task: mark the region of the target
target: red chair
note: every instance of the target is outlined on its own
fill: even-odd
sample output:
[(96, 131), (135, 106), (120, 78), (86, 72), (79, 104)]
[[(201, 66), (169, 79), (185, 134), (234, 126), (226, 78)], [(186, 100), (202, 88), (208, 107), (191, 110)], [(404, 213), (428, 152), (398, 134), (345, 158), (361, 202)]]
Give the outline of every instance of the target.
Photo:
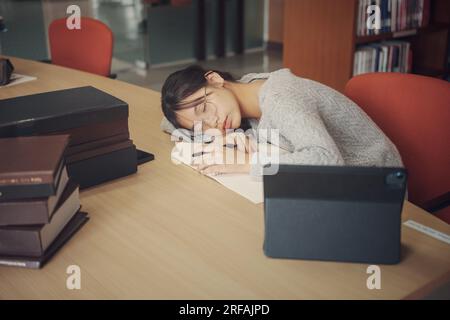
[(408, 199), (417, 205), (435, 214), (450, 224), (450, 83), (439, 79), (409, 74), (391, 73), (372, 73), (354, 77), (346, 84), (345, 94), (362, 108), (396, 145), (409, 174), (408, 180)]
[(113, 36), (112, 32), (108, 26), (101, 22), (91, 18), (81, 17), (81, 29), (68, 29), (66, 25), (66, 18), (54, 20), (49, 27), (49, 37), (51, 57), (51, 63), (93, 73), (104, 76), (110, 76), (110, 72), (113, 48)]

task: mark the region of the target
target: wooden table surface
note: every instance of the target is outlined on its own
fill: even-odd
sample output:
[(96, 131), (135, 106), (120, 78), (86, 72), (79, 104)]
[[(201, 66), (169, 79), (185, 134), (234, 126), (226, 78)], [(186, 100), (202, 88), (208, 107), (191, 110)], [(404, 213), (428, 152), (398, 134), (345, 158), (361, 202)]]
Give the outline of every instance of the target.
[[(0, 299), (95, 299), (302, 299), (385, 299), (418, 298), (450, 279), (450, 245), (403, 226), (402, 231), (403, 258), (399, 265), (381, 265), (381, 290), (369, 290), (366, 285), (368, 265), (362, 264), (272, 259), (265, 257), (262, 250), (263, 236), (263, 206), (254, 204), (210, 179), (185, 166), (172, 164), (170, 157), (172, 146), (169, 135), (160, 131), (159, 124), (162, 117), (159, 93), (123, 82), (57, 66), (12, 58), (17, 73), (36, 76), (37, 80), (15, 86), (0, 88), (0, 99), (60, 89), (89, 85), (99, 88), (127, 102), (130, 108), (129, 122), (131, 137), (139, 148), (154, 153), (156, 160), (139, 166), (138, 173), (81, 192), (82, 209), (88, 212), (91, 219), (58, 253), (42, 270), (32, 270), (0, 266)], [(403, 220), (411, 219), (449, 234), (450, 226), (408, 202), (404, 203)], [(81, 290), (66, 289), (67, 269), (71, 265), (79, 265), (81, 272)]]

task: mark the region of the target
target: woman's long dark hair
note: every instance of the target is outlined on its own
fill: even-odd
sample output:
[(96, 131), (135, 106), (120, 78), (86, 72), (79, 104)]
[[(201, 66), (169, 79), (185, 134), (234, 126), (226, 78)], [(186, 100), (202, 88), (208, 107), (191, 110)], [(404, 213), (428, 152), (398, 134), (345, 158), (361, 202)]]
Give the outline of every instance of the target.
[[(161, 105), (164, 116), (173, 124), (176, 129), (180, 127), (176, 117), (176, 111), (182, 108), (181, 101), (183, 100), (208, 84), (204, 74), (208, 71), (197, 65), (192, 65), (181, 70), (172, 73), (166, 80), (162, 88)], [(236, 81), (230, 73), (216, 70), (211, 70), (221, 76), (225, 81)]]

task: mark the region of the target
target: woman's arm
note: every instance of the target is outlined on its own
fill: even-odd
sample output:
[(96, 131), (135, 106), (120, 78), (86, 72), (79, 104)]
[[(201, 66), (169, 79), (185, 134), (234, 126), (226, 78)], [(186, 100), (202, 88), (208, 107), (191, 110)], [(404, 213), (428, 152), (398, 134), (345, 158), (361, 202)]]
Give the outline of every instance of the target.
[(279, 162), (285, 164), (325, 165), (343, 165), (344, 161), (339, 148), (329, 133), (322, 119), (318, 110), (317, 101), (303, 101), (299, 97), (291, 96), (283, 97), (278, 96), (270, 97), (267, 103), (271, 103), (269, 113), (270, 127), (278, 129), (280, 134), (292, 144), (293, 150), (288, 153), (279, 154)]
[[(344, 165), (344, 160), (337, 145), (328, 131), (322, 119), (318, 110), (318, 105), (319, 101), (303, 101), (300, 97), (296, 97), (295, 93), (290, 95), (266, 97), (266, 104), (267, 112), (265, 121), (269, 122), (267, 127), (278, 130), (279, 134), (288, 140), (294, 146), (291, 152), (266, 155), (269, 157), (264, 157), (265, 153), (260, 150), (251, 154), (250, 164), (236, 165), (236, 163), (207, 165), (197, 167), (205, 173), (213, 173), (249, 172), (253, 175), (258, 176), (262, 175), (262, 167), (269, 162), (276, 162), (284, 164), (327, 165)], [(274, 143), (272, 133), (267, 133), (270, 142)], [(256, 133), (261, 136), (262, 132)]]
[[(344, 161), (338, 147), (333, 139), (328, 132), (322, 120), (319, 116), (311, 115), (302, 115), (297, 128), (295, 129), (283, 128), (281, 131), (284, 136), (291, 141), (294, 147), (294, 151), (289, 153), (280, 154), (280, 163), (291, 164), (326, 165), (344, 165)], [(294, 118), (299, 119), (300, 115)]]

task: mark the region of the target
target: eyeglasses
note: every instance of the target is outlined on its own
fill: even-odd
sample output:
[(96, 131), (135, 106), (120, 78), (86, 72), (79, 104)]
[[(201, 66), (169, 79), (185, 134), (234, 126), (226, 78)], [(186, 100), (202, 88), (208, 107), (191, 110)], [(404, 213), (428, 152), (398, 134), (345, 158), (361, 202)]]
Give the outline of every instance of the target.
[[(191, 119), (178, 113), (178, 115), (193, 123), (191, 130), (201, 122), (203, 132), (204, 131), (210, 128), (216, 128), (218, 123), (217, 108), (215, 104), (206, 98), (213, 92), (207, 93), (207, 88), (205, 85), (204, 90), (204, 96), (193, 101), (189, 102), (183, 103), (179, 109), (180, 110), (191, 108), (195, 108), (194, 112), (196, 116), (196, 119)], [(199, 99), (203, 99), (203, 103), (199, 103)]]

